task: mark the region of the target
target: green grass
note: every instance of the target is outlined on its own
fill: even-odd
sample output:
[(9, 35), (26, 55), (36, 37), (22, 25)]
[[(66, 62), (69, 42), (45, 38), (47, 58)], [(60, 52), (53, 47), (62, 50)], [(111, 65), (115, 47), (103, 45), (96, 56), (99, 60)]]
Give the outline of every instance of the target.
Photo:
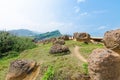
[(80, 51), (81, 55), (82, 55), (87, 59), (90, 54), (91, 54), (94, 49), (99, 48), (103, 48), (103, 45), (101, 44), (95, 44), (89, 43), (91, 44), (84, 44), (80, 45)]
[(17, 56), (13, 58), (4, 58), (0, 59), (0, 80), (4, 80), (5, 77), (8, 71), (8, 67), (11, 61), (12, 61), (18, 58)]
[[(87, 71), (86, 67), (87, 66), (83, 67), (83, 64), (85, 64), (74, 56), (70, 54), (72, 53), (65, 55), (55, 55), (49, 54), (50, 47), (52, 46), (51, 42), (50, 44), (42, 45), (44, 44), (39, 44), (36, 48), (23, 51), (18, 57), (15, 57), (7, 59), (3, 58), (5, 59), (0, 59), (0, 80), (4, 80), (5, 78), (6, 73), (7, 73), (10, 62), (16, 59), (28, 59), (32, 60), (31, 59), (36, 61), (41, 64), (40, 65), (41, 68), (39, 76), (41, 76), (36, 80), (39, 80), (47, 74), (49, 74), (49, 75), (47, 75), (48, 78), (51, 74), (51, 72), (54, 71), (54, 75), (53, 73), (52, 76), (54, 76), (54, 79), (60, 80), (64, 80), (71, 76), (73, 76), (75, 74), (83, 74), (81, 73), (85, 74)], [(87, 58), (89, 54), (90, 54), (93, 49), (98, 48), (102, 48), (103, 46), (99, 44), (90, 44), (86, 45), (86, 44), (80, 42), (70, 41), (66, 41), (66, 45), (70, 48), (71, 51), (74, 47), (76, 45), (80, 46), (80, 53)], [(52, 71), (50, 68), (51, 71), (49, 71), (49, 68), (52, 64)], [(54, 80), (52, 79), (51, 79), (49, 80)]]

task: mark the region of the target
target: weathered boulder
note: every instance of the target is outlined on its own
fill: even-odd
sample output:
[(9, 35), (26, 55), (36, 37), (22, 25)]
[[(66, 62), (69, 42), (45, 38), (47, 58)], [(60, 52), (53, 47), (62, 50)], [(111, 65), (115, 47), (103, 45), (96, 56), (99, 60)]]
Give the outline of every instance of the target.
[(67, 52), (65, 53), (69, 52), (69, 48), (67, 46), (58, 44), (54, 44), (51, 48), (49, 52), (49, 53), (53, 54), (58, 53)]
[[(37, 71), (39, 66), (37, 64), (35, 61), (25, 60), (16, 60), (10, 63), (9, 71), (6, 77), (6, 80), (34, 80), (35, 76), (35, 73), (37, 75), (35, 72)], [(31, 75), (32, 74), (34, 75)]]
[(89, 57), (88, 60), (88, 66), (89, 74), (91, 78), (91, 80), (120, 80), (120, 55), (113, 51), (109, 49), (96, 49), (96, 51), (95, 49)]
[(86, 43), (90, 42), (90, 37), (91, 39), (90, 34), (86, 33), (74, 33), (74, 37), (73, 35), (74, 39), (76, 39), (78, 41), (82, 41)]
[(62, 39), (59, 39), (55, 41), (54, 40), (53, 45), (56, 44), (64, 45), (65, 43), (66, 42)]
[(117, 52), (120, 53), (120, 29), (115, 30), (107, 31), (104, 35), (103, 41), (105, 46), (108, 48)]
[(64, 35), (62, 36), (61, 36), (57, 39), (69, 40), (70, 35), (69, 37), (69, 35)]

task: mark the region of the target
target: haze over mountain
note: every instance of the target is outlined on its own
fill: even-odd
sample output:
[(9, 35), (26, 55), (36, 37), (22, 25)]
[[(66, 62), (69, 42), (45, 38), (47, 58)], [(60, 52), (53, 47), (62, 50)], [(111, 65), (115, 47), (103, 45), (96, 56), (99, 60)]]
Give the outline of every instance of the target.
[(29, 29), (19, 29), (15, 30), (11, 30), (7, 31), (18, 36), (34, 36), (40, 34), (40, 33), (28, 30)]

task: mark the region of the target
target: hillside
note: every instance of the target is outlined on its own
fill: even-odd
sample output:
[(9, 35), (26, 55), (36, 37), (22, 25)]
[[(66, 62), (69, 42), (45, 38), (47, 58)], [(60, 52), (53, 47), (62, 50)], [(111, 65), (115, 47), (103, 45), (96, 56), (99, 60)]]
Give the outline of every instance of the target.
[(43, 33), (44, 34), (40, 34), (36, 36), (35, 35), (35, 39), (36, 41), (46, 39), (58, 37), (62, 35), (59, 30), (55, 30), (55, 31)]
[[(69, 80), (69, 78), (72, 78), (72, 80), (77, 80), (74, 78), (80, 78), (80, 75), (83, 74), (87, 74), (86, 66), (85, 68), (84, 66), (85, 62), (84, 62), (78, 58), (73, 54), (72, 54), (75, 47), (74, 46), (76, 45), (80, 47), (80, 54), (87, 59), (87, 58), (92, 51), (92, 50), (96, 48), (100, 48), (104, 47), (100, 44), (91, 44), (87, 45), (83, 43), (79, 42), (71, 41), (66, 41), (66, 45), (69, 46), (71, 52), (70, 54), (62, 55), (57, 54), (55, 55), (49, 54), (50, 47), (53, 45), (50, 43), (45, 45), (41, 44), (38, 44), (38, 47), (34, 48), (35, 49), (26, 50), (19, 55), (21, 56), (10, 58), (4, 58), (0, 60), (0, 80), (4, 80), (5, 79), (6, 73), (7, 73), (10, 62), (16, 59), (23, 59), (34, 60), (38, 62), (39, 64), (40, 62), (40, 72), (38, 78), (35, 80), (48, 80), (48, 79), (43, 79), (46, 75), (48, 78), (49, 76), (49, 80), (65, 80)], [(52, 71), (52, 76), (51, 74)]]
[(20, 29), (16, 30), (13, 30), (7, 31), (18, 36), (34, 36), (38, 34), (37, 32), (32, 31), (25, 29)]

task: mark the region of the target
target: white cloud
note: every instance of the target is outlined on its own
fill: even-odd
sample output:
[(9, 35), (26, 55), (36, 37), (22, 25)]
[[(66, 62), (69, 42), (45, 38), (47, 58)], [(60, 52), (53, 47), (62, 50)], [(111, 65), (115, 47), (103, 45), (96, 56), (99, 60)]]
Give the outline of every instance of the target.
[(18, 29), (22, 28), (34, 30), (38, 31), (42, 31), (42, 30), (44, 31), (48, 29), (49, 31), (50, 27), (49, 29), (49, 23), (54, 20), (56, 19), (54, 15), (54, 12), (52, 12), (53, 7), (55, 3), (57, 3), (55, 4), (60, 3), (55, 0), (48, 0), (50, 1), (46, 0), (0, 0), (0, 30), (5, 30)]
[(85, 2), (87, 0), (77, 0), (77, 3)]
[(102, 26), (98, 27), (98, 30), (103, 30), (109, 28), (106, 26)]

